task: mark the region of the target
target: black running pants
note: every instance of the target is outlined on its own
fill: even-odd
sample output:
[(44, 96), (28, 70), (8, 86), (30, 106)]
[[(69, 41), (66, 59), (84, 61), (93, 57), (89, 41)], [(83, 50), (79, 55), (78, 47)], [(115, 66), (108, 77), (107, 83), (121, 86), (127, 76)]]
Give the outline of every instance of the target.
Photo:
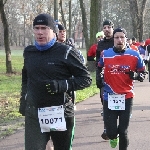
[[(107, 131), (106, 129), (107, 136), (110, 138), (108, 139), (115, 139), (119, 133), (119, 150), (127, 150), (127, 149), (129, 143), (127, 135), (129, 123), (131, 113), (132, 109), (133, 98), (130, 98), (125, 100), (125, 110), (110, 110), (108, 107), (108, 101), (106, 101), (104, 100), (103, 110), (104, 112), (104, 123), (106, 127)], [(120, 120), (117, 121), (117, 119), (118, 119)], [(118, 122), (118, 125), (117, 123)]]
[(41, 131), (39, 122), (38, 117), (38, 113), (37, 109), (29, 107), (27, 109), (26, 107), (25, 124), (25, 150), (45, 150), (46, 148), (47, 143), (50, 139), (51, 136), (51, 138), (54, 146), (54, 150), (71, 150), (73, 138), (74, 138), (74, 133), (75, 119), (73, 115), (73, 117), (69, 117), (65, 118), (66, 120), (66, 124), (67, 130), (65, 131), (56, 131), (46, 132), (42, 133)]

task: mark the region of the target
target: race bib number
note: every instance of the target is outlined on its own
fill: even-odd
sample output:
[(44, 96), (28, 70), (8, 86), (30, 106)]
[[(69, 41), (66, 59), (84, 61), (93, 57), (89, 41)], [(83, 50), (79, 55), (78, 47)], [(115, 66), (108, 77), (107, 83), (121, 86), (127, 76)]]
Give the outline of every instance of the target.
[(64, 116), (64, 110), (63, 105), (59, 105), (61, 106), (55, 106), (40, 108), (38, 108), (38, 116), (41, 130), (42, 134), (43, 132), (58, 131), (63, 131), (67, 130), (66, 127), (66, 122)]
[(108, 94), (108, 108), (112, 110), (125, 110), (125, 95), (115, 94)]

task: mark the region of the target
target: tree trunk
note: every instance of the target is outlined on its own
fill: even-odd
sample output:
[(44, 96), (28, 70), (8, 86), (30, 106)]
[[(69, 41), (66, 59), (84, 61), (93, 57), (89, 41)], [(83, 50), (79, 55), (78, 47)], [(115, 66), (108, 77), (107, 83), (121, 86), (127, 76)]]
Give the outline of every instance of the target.
[(54, 19), (57, 20), (58, 20), (58, 0), (54, 0)]
[(60, 0), (59, 5), (60, 5), (61, 15), (63, 24), (66, 29), (66, 23), (63, 10), (62, 4), (62, 0)]
[(130, 12), (132, 20), (133, 30), (133, 37), (134, 35), (137, 39), (138, 33), (137, 34), (138, 28), (138, 7), (137, 0), (129, 0), (130, 8)]
[(85, 0), (79, 0), (80, 4), (81, 11), (82, 15), (82, 19), (83, 29), (83, 35), (85, 39), (86, 53), (88, 50), (90, 45), (89, 42), (88, 34), (87, 21), (85, 7), (85, 5), (83, 1)]
[(98, 7), (98, 30), (101, 31), (102, 17), (102, 12), (101, 14), (102, 10), (102, 0), (99, 0), (98, 4), (99, 2)]
[(133, 36), (135, 36), (138, 40), (142, 40), (143, 36), (143, 25), (145, 13), (145, 9), (147, 0), (143, 0), (139, 6), (138, 8), (138, 1), (136, 0), (129, 0), (130, 9), (131, 19), (132, 17), (133, 32)]
[(6, 57), (6, 73), (13, 73), (12, 69), (11, 56), (11, 52), (9, 42), (9, 28), (6, 16), (4, 9), (4, 5), (3, 0), (0, 0), (0, 9), (1, 17), (3, 25), (4, 31), (4, 42)]
[(143, 26), (144, 22), (145, 12), (147, 0), (143, 0), (142, 3), (141, 8), (139, 12), (139, 33), (138, 31), (139, 40), (142, 40), (143, 39), (144, 27)]
[(97, 43), (96, 38), (96, 34), (98, 31), (98, 19), (99, 11), (98, 13), (99, 0), (93, 0), (95, 1), (91, 0), (90, 15), (90, 46), (94, 44), (96, 41)]
[[(90, 15), (90, 46), (97, 42), (96, 37), (96, 33), (98, 32), (99, 28), (98, 24), (99, 22), (98, 17), (99, 19), (99, 13), (100, 15), (99, 10), (99, 0), (91, 0)], [(96, 64), (95, 66), (95, 61), (88, 61), (87, 63), (89, 71), (93, 72), (94, 70), (95, 72), (96, 66), (95, 68)], [(89, 46), (88, 50), (90, 48)]]
[(94, 61), (87, 61), (88, 70), (91, 72), (95, 72), (96, 70), (96, 62)]
[(71, 6), (71, 0), (69, 0), (69, 39), (71, 36), (71, 31), (72, 19)]

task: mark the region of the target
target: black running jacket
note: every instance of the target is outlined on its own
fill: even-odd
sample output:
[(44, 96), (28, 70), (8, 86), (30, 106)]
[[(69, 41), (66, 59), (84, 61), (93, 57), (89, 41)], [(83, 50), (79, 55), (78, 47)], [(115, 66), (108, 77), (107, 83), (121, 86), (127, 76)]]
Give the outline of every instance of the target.
[(79, 55), (73, 47), (65, 45), (61, 43), (56, 42), (52, 47), (47, 50), (43, 51), (41, 51), (37, 50), (35, 46), (27, 46), (24, 51), (24, 65), (22, 71), (22, 81), (21, 102), (26, 102), (26, 106), (38, 108), (53, 106), (64, 105), (65, 111), (65, 116), (73, 116), (74, 114), (74, 110), (73, 106), (72, 99), (67, 93), (67, 92), (60, 93), (50, 94), (46, 89), (45, 81), (56, 80), (67, 80), (68, 82), (68, 90), (71, 91), (81, 90), (85, 88), (90, 86), (92, 81), (90, 74), (86, 67), (82, 62)]

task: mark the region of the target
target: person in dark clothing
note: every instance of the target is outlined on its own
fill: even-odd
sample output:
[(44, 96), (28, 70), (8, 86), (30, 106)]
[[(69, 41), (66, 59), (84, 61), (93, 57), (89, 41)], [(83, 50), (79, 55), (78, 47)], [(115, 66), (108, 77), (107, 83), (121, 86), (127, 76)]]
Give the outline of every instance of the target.
[(139, 45), (140, 47), (140, 44), (135, 37), (132, 37), (132, 44), (138, 47)]
[(139, 52), (143, 59), (145, 59), (145, 52), (146, 50), (145, 41), (143, 40), (140, 41), (140, 46), (138, 48)]
[[(56, 33), (57, 37), (57, 41), (64, 44), (68, 45), (74, 48), (79, 55), (80, 58), (83, 64), (86, 64), (84, 56), (83, 56), (81, 51), (75, 48), (75, 47), (75, 44), (73, 39), (72, 38), (68, 38), (68, 40), (66, 36), (66, 31), (65, 27), (61, 24), (58, 24), (58, 30), (59, 30), (57, 34)], [(75, 105), (76, 99), (76, 92), (74, 91), (72, 91), (68, 93), (69, 95), (73, 97), (74, 101), (74, 108), (76, 111), (76, 103)]]
[(24, 56), (24, 63), (22, 71), (22, 85), (19, 111), (25, 118), (25, 150), (46, 150), (46, 145), (50, 138), (51, 137), (54, 146), (54, 150), (71, 150), (74, 133), (74, 106), (72, 98), (67, 93), (72, 91), (81, 90), (85, 88), (90, 86), (92, 81), (90, 74), (85, 65), (81, 61), (79, 55), (73, 47), (65, 45), (61, 43), (56, 42), (56, 26), (54, 20), (50, 15), (46, 14), (40, 14), (36, 16), (33, 22), (33, 30), (35, 38), (35, 45), (30, 45), (25, 48), (23, 56)]
[(87, 64), (86, 63), (85, 59), (81, 51), (80, 50), (75, 48), (75, 46), (74, 39), (73, 38), (70, 38), (66, 39), (66, 44), (70, 46), (74, 47), (79, 55), (81, 60), (83, 63), (83, 64)]
[(145, 57), (145, 61), (144, 61), (148, 68), (148, 73), (149, 71), (148, 75), (149, 81), (150, 83), (150, 45), (148, 45), (146, 46)]
[(61, 24), (57, 24), (58, 28), (58, 33), (56, 34), (57, 36), (57, 41), (61, 43), (65, 43), (66, 41), (66, 31), (65, 27)]
[[(97, 64), (100, 58), (100, 55), (103, 50), (107, 50), (109, 48), (113, 47), (114, 43), (113, 36), (113, 29), (114, 25), (112, 21), (110, 20), (105, 20), (103, 23), (103, 31), (105, 36), (103, 40), (99, 41), (98, 44), (96, 52), (96, 67), (97, 65)], [(103, 74), (100, 72), (99, 71), (97, 67), (96, 69), (96, 84), (97, 86), (100, 90), (100, 97), (102, 105), (103, 105), (103, 82), (102, 77), (103, 79)], [(106, 129), (104, 124), (104, 131), (101, 136), (103, 139), (108, 140), (108, 138), (106, 134)], [(103, 115), (103, 111), (102, 110), (101, 115)]]
[(85, 58), (84, 57), (81, 51), (75, 48), (75, 44), (73, 38), (69, 38), (67, 39), (66, 35), (66, 31), (65, 27), (61, 24), (57, 24), (59, 32), (58, 30), (58, 33), (56, 34), (57, 38), (57, 41), (64, 44), (71, 46), (76, 49), (77, 53), (80, 55), (81, 61), (84, 63), (82, 64), (86, 64)]
[(104, 50), (101, 54), (100, 59), (98, 63), (98, 68), (101, 73), (103, 66), (104, 68), (104, 99), (103, 103), (104, 117), (104, 123), (106, 127), (106, 129), (107, 135), (110, 140), (110, 144), (112, 148), (115, 148), (118, 144), (119, 142), (119, 150), (127, 150), (128, 144), (128, 134), (127, 136), (128, 130), (130, 117), (132, 110), (132, 106), (134, 94), (133, 89), (134, 85), (133, 84), (133, 80), (137, 80), (141, 82), (145, 79), (146, 74), (144, 61), (138, 52), (126, 47), (126, 43), (127, 33), (125, 29), (123, 28), (117, 28), (113, 31), (114, 43), (114, 47), (107, 50)]

